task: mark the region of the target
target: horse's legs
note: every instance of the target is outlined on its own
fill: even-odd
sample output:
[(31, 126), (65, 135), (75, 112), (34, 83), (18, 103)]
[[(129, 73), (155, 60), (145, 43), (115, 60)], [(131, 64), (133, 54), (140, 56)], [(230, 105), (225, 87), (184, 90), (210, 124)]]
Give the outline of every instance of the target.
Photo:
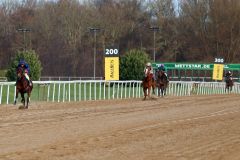
[(152, 86), (152, 90), (153, 90), (152, 92), (155, 96), (155, 88), (156, 87)]
[(156, 84), (154, 80), (152, 83), (152, 92), (155, 96), (155, 92)]
[(16, 89), (16, 93), (14, 103), (14, 105), (16, 105), (18, 97), (18, 93), (19, 93), (18, 89)]
[(146, 93), (147, 95), (146, 90), (143, 86), (144, 98), (145, 101), (146, 99)]
[(21, 101), (25, 107), (25, 102), (24, 93), (21, 93), (21, 96), (22, 100)]
[(151, 87), (149, 87), (148, 90), (148, 96), (150, 99), (151, 93)]
[(30, 92), (28, 92), (27, 95), (27, 101), (26, 108), (28, 108), (29, 101), (30, 97)]
[(225, 92), (229, 93), (230, 91), (230, 86), (228, 85), (226, 85)]
[(166, 96), (166, 92), (167, 86), (166, 84), (164, 87), (164, 96)]
[(27, 100), (25, 108), (28, 108), (29, 100), (29, 96), (27, 96)]
[(159, 97), (162, 96), (162, 84), (159, 84), (158, 89), (158, 95)]
[(165, 96), (164, 95), (164, 86), (162, 86), (161, 89), (161, 97)]

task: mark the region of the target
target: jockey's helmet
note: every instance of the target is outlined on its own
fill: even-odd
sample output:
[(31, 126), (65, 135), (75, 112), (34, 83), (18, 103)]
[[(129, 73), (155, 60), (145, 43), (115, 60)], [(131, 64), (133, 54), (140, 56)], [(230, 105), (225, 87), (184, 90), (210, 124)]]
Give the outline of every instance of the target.
[(228, 71), (229, 74), (231, 74), (231, 71)]
[(24, 65), (25, 63), (25, 62), (22, 58), (19, 62), (19, 64)]
[(164, 67), (164, 64), (159, 65), (162, 67)]
[(148, 67), (152, 66), (151, 65), (151, 63), (149, 62), (145, 65)]

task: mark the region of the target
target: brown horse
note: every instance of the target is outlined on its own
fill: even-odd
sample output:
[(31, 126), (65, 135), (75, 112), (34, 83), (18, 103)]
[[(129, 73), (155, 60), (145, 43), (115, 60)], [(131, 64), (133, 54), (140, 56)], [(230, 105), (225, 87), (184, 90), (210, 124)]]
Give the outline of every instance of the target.
[(226, 91), (231, 92), (232, 90), (232, 88), (234, 84), (233, 79), (231, 76), (227, 76), (229, 77), (226, 77), (226, 83), (225, 88), (225, 92), (228, 92)]
[[(29, 101), (31, 94), (32, 88), (33, 90), (33, 85), (30, 86), (29, 83), (24, 74), (24, 69), (20, 67), (17, 70), (17, 77), (16, 88), (16, 92), (14, 104), (16, 105), (18, 97), (18, 93), (20, 93), (22, 98), (21, 102), (23, 103), (24, 107), (24, 108), (28, 108)], [(27, 100), (25, 100), (24, 94), (27, 93)]]
[(144, 100), (146, 100), (147, 95), (150, 99), (151, 93), (151, 89), (153, 89), (153, 94), (155, 94), (155, 89), (156, 85), (155, 81), (153, 77), (153, 73), (152, 75), (150, 72), (148, 72), (146, 77), (144, 79), (142, 84), (143, 88), (144, 96)]
[(157, 82), (158, 92), (158, 96), (161, 96), (162, 97), (166, 95), (166, 90), (168, 86), (169, 82), (167, 77), (163, 71), (158, 71), (157, 74)]

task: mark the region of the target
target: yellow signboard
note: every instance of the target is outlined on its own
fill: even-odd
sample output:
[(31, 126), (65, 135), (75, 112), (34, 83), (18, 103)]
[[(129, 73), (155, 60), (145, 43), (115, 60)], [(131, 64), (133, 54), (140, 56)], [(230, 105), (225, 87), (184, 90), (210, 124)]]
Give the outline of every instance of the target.
[(119, 57), (105, 57), (105, 80), (119, 80)]
[(215, 80), (222, 80), (223, 79), (223, 75), (224, 65), (222, 64), (214, 64), (213, 71), (213, 77), (211, 77)]

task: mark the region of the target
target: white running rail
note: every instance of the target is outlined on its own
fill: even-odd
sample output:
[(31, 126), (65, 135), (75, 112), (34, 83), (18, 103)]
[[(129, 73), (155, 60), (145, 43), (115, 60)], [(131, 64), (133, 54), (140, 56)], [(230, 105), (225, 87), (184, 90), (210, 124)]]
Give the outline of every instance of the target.
[[(83, 81), (79, 80), (77, 81), (34, 81), (34, 86), (31, 97), (31, 101), (36, 101), (59, 102), (64, 102), (94, 100), (122, 99), (133, 98), (139, 98), (143, 97), (143, 93), (141, 83), (141, 81), (116, 81), (94, 80), (87, 80)], [(221, 82), (195, 82), (171, 81), (168, 86), (167, 93), (168, 96), (182, 96), (199, 95), (222, 94), (228, 94), (228, 92), (225, 92), (225, 83)], [(12, 103), (15, 99), (15, 93), (16, 91), (15, 86), (15, 82), (0, 82), (0, 104), (7, 104)], [(231, 93), (240, 94), (240, 83), (235, 83), (233, 89)], [(155, 91), (158, 96), (157, 88)], [(20, 94), (19, 97), (20, 100)]]

